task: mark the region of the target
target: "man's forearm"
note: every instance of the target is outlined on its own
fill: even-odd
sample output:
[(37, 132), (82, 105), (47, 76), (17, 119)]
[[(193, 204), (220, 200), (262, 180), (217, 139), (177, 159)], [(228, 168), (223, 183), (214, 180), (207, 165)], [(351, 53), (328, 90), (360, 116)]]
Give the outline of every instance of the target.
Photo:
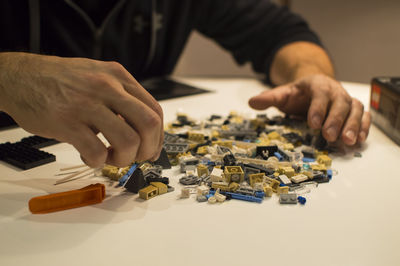
[(271, 81), (276, 85), (280, 85), (291, 82), (303, 77), (315, 74), (324, 74), (334, 78), (334, 70), (330, 59), (326, 52), (318, 45), (308, 42), (294, 42), (282, 47), (276, 54), (271, 65), (270, 76)]

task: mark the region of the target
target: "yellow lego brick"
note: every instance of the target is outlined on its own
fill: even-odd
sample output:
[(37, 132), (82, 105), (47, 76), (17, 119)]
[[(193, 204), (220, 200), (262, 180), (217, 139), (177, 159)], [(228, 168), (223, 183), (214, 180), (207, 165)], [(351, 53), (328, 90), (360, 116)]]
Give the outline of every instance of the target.
[(249, 182), (250, 186), (254, 187), (254, 184), (257, 183), (262, 183), (264, 179), (265, 174), (263, 173), (258, 173), (254, 174), (250, 174), (249, 177)]
[(266, 183), (271, 187), (273, 192), (277, 192), (278, 186), (279, 188), (280, 182), (278, 180), (270, 178), (271, 177), (266, 177)]
[(275, 177), (279, 177), (280, 173), (278, 172), (274, 172), (273, 174)]
[(309, 179), (311, 179), (313, 178), (313, 175), (311, 171), (308, 171), (304, 170), (299, 173), (306, 175)]
[(289, 187), (287, 186), (279, 186), (277, 189), (277, 193), (278, 195), (283, 194), (288, 194), (289, 190)]
[(294, 145), (291, 143), (284, 143), (283, 145), (283, 149), (289, 151), (293, 151), (294, 149)]
[(191, 132), (189, 130), (188, 135), (188, 139), (192, 141), (200, 142), (204, 142), (205, 141), (205, 137), (203, 133)]
[(199, 154), (204, 155), (208, 153), (207, 150), (207, 146), (200, 146), (197, 150), (196, 152)]
[(219, 136), (219, 132), (217, 130), (213, 130), (211, 133), (211, 137), (214, 138), (218, 138)]
[(325, 165), (321, 164), (313, 164), (312, 166), (311, 164), (311, 169), (314, 171), (321, 171), (325, 173), (327, 172), (327, 167)]
[(158, 195), (160, 195), (164, 194), (168, 192), (168, 186), (165, 184), (161, 182), (150, 182), (150, 186), (151, 185), (157, 188), (158, 190)]
[(281, 138), (280, 134), (278, 133), (279, 132), (273, 131), (267, 134), (267, 135), (270, 140), (280, 140)]
[(263, 189), (266, 196), (267, 197), (271, 197), (273, 193), (273, 191), (271, 187), (272, 186), (267, 185), (269, 184), (264, 183), (263, 185)]
[(212, 145), (215, 146), (213, 145), (217, 145), (230, 148), (231, 150), (233, 146), (233, 141), (224, 141), (218, 140), (220, 141), (212, 141)]
[(241, 167), (239, 166), (226, 166), (224, 169), (224, 174), (227, 182), (235, 182), (240, 183), (244, 181), (244, 173)]
[(146, 187), (139, 190), (139, 197), (145, 200), (147, 200), (154, 197), (158, 195), (158, 188), (152, 185), (150, 185)]
[(230, 192), (234, 192), (238, 189), (239, 189), (240, 184), (239, 186), (239, 184), (235, 182), (231, 182), (229, 185), (229, 190)]
[(197, 173), (199, 177), (203, 176), (204, 175), (208, 176), (209, 174), (208, 167), (206, 165), (202, 164), (198, 164), (197, 167)]
[(326, 166), (326, 167), (330, 167), (332, 163), (332, 159), (327, 155), (323, 154), (317, 157), (317, 162), (320, 164), (322, 164)]
[(291, 177), (295, 174), (295, 172), (293, 168), (289, 166), (290, 167), (280, 167), (278, 168), (278, 172), (281, 174), (285, 174), (286, 176), (290, 178)]
[(215, 189), (219, 189), (223, 191), (230, 191), (229, 184), (230, 183), (222, 182), (212, 182), (211, 187)]

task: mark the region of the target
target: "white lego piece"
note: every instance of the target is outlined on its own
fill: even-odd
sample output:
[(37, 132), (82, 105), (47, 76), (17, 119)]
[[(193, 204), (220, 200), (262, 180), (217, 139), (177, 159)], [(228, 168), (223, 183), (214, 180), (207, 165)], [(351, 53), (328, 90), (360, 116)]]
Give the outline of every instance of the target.
[(221, 194), (217, 192), (216, 192), (214, 196), (218, 203), (219, 202), (224, 202), (226, 200), (226, 196)]
[(210, 178), (211, 182), (217, 182), (224, 181), (223, 174), (223, 170), (218, 168), (216, 168), (214, 167), (210, 175)]
[(306, 175), (302, 174), (296, 174), (298, 175), (293, 175), (295, 176), (291, 177), (291, 181), (295, 183), (298, 183), (308, 180), (308, 177)]
[(290, 179), (285, 175), (283, 174), (284, 175), (279, 175), (279, 178), (282, 183), (286, 185), (290, 184), (292, 183)]
[(204, 195), (208, 194), (210, 189), (209, 188), (209, 187), (205, 185), (202, 185), (198, 187), (197, 190), (197, 195)]

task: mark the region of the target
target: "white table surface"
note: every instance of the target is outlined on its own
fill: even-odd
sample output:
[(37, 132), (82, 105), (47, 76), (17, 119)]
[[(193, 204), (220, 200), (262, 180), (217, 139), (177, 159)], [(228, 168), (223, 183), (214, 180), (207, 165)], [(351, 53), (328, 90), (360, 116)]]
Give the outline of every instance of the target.
[[(400, 148), (373, 125), (366, 145), (360, 148), (363, 158), (354, 158), (352, 151), (346, 156), (334, 159), (332, 167), (340, 172), (330, 183), (321, 185), (306, 196), (308, 204), (289, 206), (279, 205), (277, 195), (265, 200), (260, 204), (234, 200), (221, 204), (196, 203), (195, 198), (177, 200), (181, 186), (177, 184), (177, 170), (166, 171), (176, 191), (145, 201), (130, 193), (117, 194), (103, 178), (88, 178), (56, 186), (52, 185), (60, 168), (80, 163), (79, 155), (70, 145), (60, 144), (43, 149), (56, 155), (57, 162), (25, 171), (24, 172), (0, 161), (0, 266), (21, 265), (189, 265), (400, 265), (400, 209), (399, 205), (400, 175), (397, 166), (400, 156)], [(260, 82), (249, 79), (187, 79), (188, 83), (214, 90), (214, 93), (162, 101), (166, 121), (174, 120), (176, 111), (180, 109), (192, 117), (200, 119), (212, 114), (226, 114), (233, 109), (245, 114), (253, 112), (247, 105), (247, 99), (265, 89)], [(101, 181), (106, 184), (109, 195), (102, 204), (44, 215), (32, 215), (28, 209), (28, 200), (35, 196), (78, 188)], [(361, 99), (365, 106), (369, 106), (369, 85), (342, 83), (352, 95)], [(17, 141), (28, 134), (21, 129), (0, 131), (0, 142)]]

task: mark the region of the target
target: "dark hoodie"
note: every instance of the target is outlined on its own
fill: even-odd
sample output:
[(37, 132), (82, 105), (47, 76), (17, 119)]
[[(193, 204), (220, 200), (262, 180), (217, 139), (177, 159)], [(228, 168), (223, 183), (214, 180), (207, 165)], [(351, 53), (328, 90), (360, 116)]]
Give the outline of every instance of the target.
[(213, 39), (226, 49), (230, 51), (239, 65), (250, 61), (255, 72), (267, 74), (274, 55), (281, 46), (296, 41), (307, 41), (319, 44), (318, 38), (309, 28), (305, 21), (285, 8), (275, 5), (268, 0), (102, 0), (17, 0), (7, 1), (0, 1), (0, 51), (23, 51), (67, 57), (84, 57), (109, 61), (118, 61), (138, 79), (171, 74), (191, 31), (196, 30)]

